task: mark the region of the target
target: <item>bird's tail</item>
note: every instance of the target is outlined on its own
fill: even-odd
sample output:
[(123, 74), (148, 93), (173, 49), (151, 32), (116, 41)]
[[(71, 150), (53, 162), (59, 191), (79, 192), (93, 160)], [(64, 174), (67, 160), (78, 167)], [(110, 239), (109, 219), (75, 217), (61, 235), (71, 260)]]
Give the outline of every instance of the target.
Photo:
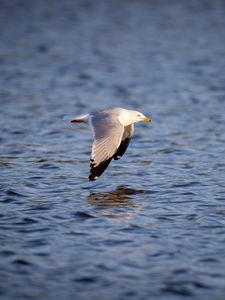
[(88, 118), (89, 116), (87, 113), (86, 115), (82, 115), (77, 117), (70, 116), (72, 115), (64, 117), (64, 120), (68, 120), (72, 123), (86, 123), (88, 122)]

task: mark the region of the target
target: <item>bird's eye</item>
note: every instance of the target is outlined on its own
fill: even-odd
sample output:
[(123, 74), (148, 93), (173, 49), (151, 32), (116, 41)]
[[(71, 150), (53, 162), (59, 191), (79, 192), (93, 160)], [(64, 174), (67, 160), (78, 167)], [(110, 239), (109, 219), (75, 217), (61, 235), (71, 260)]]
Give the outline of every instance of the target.
[(139, 117), (142, 115), (138, 114), (136, 115)]

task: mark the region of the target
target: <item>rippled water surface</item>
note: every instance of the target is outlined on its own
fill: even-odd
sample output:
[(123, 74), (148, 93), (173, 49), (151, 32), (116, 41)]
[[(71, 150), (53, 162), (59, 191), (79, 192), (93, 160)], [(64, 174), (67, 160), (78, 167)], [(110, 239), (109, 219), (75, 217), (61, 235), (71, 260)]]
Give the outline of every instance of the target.
[[(0, 128), (0, 299), (8, 299), (224, 299), (225, 291), (225, 118), (225, 1), (71, 1), (1, 1), (0, 18)], [(134, 137), (124, 157), (118, 161), (113, 161), (101, 178), (93, 183), (88, 183), (89, 161), (92, 139), (91, 130), (85, 125), (73, 125), (63, 119), (64, 115), (71, 114), (75, 115), (110, 106), (118, 106), (140, 110), (155, 121), (151, 124), (137, 124)]]

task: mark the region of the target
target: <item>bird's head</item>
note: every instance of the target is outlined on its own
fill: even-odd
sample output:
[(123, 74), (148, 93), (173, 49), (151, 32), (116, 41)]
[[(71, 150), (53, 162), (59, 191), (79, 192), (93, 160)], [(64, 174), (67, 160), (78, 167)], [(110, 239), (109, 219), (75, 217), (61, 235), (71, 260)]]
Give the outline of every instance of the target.
[(133, 113), (134, 122), (138, 122), (143, 121), (148, 122), (152, 122), (152, 119), (148, 117), (147, 117), (143, 114), (141, 112), (135, 111)]

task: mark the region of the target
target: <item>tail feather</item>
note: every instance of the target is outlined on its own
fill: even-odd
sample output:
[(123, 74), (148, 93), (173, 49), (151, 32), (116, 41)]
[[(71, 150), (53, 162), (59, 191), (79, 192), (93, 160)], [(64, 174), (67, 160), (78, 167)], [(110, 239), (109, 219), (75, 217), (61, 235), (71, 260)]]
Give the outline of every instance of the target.
[(88, 116), (90, 115), (82, 115), (72, 119), (71, 120), (70, 122), (73, 123), (87, 123), (88, 121)]

